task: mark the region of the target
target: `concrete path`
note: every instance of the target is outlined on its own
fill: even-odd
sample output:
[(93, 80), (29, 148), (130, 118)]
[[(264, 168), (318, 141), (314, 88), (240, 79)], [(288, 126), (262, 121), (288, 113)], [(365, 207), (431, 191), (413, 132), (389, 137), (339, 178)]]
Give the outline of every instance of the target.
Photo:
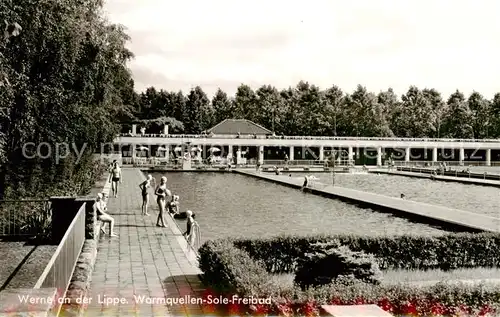
[[(129, 169), (123, 168), (123, 184), (120, 184), (119, 198), (110, 198), (108, 202), (109, 211), (116, 221), (115, 230), (120, 237), (111, 238), (107, 236), (100, 238), (95, 268), (92, 276), (91, 291), (92, 302), (88, 306), (86, 316), (198, 316), (205, 315), (199, 301), (204, 290), (198, 276), (201, 272), (197, 267), (196, 254), (187, 247), (187, 243), (171, 217), (167, 217), (169, 228), (159, 228), (155, 226), (158, 207), (151, 203), (149, 208), (150, 216), (141, 216), (141, 198), (138, 186), (145, 178), (138, 169)], [(166, 301), (181, 301), (197, 299), (198, 303), (186, 305), (177, 304), (169, 305)], [(103, 304), (105, 298), (120, 303)], [(145, 299), (142, 304), (139, 299)]]
[[(455, 209), (419, 202), (392, 197), (351, 189), (329, 185), (320, 185), (316, 186), (314, 184), (308, 188), (312, 193), (345, 199), (357, 203), (362, 203), (370, 206), (376, 209), (385, 209), (394, 210), (396, 214), (405, 214), (414, 215), (443, 222), (457, 225), (476, 230), (494, 232), (500, 232), (500, 218), (488, 216), (472, 212)], [(278, 176), (270, 173), (261, 173), (235, 170), (235, 172), (283, 184), (297, 188), (301, 188), (304, 180), (281, 175)]]
[[(500, 180), (494, 180), (474, 178), (447, 176), (437, 175), (433, 178), (438, 181), (452, 182), (456, 182), (466, 184), (482, 186), (500, 187)], [(418, 178), (431, 179), (431, 174), (421, 173), (417, 172), (399, 171), (377, 170), (377, 173), (393, 175), (401, 176)]]

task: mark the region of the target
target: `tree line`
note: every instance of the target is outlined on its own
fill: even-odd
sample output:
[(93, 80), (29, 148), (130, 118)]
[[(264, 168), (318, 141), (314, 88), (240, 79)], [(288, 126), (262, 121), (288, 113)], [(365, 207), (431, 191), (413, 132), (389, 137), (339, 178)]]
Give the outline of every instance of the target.
[[(133, 92), (133, 79), (125, 64), (134, 55), (124, 47), (129, 38), (122, 27), (108, 22), (103, 14), (103, 4), (101, 0), (17, 0), (0, 2), (0, 21), (5, 21), (5, 31), (0, 39), (0, 198), (12, 197), (16, 199), (37, 196), (82, 194), (91, 183), (96, 164), (92, 157), (94, 150), (102, 142), (110, 142), (119, 130), (119, 125), (116, 119), (128, 111)], [(70, 149), (64, 153), (57, 153), (56, 148), (63, 149), (65, 144)], [(28, 149), (24, 146), (32, 144)]]
[(345, 92), (336, 86), (323, 90), (312, 84), (302, 81), (295, 86), (281, 90), (269, 85), (265, 85), (255, 90), (244, 84), (239, 86), (234, 96), (230, 96), (220, 89), (215, 94), (211, 101), (201, 87), (196, 87), (187, 94), (156, 89), (152, 87), (134, 97), (134, 110), (126, 120), (142, 120), (146, 122), (160, 118), (165, 122), (171, 122), (175, 132), (193, 133), (197, 134), (228, 118), (247, 119), (274, 131), (278, 135), (395, 137), (436, 138), (500, 138), (500, 93), (495, 94), (491, 101), (476, 91), (468, 96), (458, 90), (445, 99), (436, 89), (421, 89), (412, 85), (406, 93), (399, 97), (390, 89), (375, 94), (360, 85), (351, 93)]
[[(168, 122), (174, 132), (199, 133), (228, 118), (245, 118), (275, 131), (279, 135), (397, 136), (410, 137), (493, 138), (500, 136), (500, 93), (490, 100), (477, 93), (467, 96), (457, 91), (445, 100), (437, 90), (412, 87), (399, 99), (391, 89), (375, 94), (360, 86), (350, 94), (335, 86), (324, 90), (306, 82), (300, 82), (294, 87), (280, 89), (267, 85), (254, 90), (243, 83), (233, 97), (219, 89), (212, 99), (198, 86), (187, 93), (159, 90), (152, 87), (141, 93), (134, 92), (134, 82), (126, 63), (134, 56), (125, 46), (129, 38), (122, 26), (111, 23), (103, 15), (103, 0), (19, 0), (0, 2), (0, 21), (4, 21), (4, 33), (0, 40), (0, 198), (82, 194), (84, 183), (90, 183), (96, 165), (91, 156), (102, 143), (111, 142), (125, 122), (141, 121), (150, 126), (160, 126)], [(67, 144), (65, 153), (57, 152), (57, 144)], [(27, 143), (35, 144), (26, 150)]]

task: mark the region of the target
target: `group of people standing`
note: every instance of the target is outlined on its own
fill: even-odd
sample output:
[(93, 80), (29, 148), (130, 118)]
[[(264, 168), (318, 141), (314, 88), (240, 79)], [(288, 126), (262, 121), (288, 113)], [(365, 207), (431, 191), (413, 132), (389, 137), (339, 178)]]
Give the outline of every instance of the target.
[[(164, 217), (168, 211), (175, 217), (180, 215), (187, 220), (187, 229), (184, 235), (190, 244), (193, 244), (195, 232), (194, 226), (198, 224), (194, 221), (195, 216), (193, 212), (188, 210), (184, 213), (180, 213), (179, 199), (179, 195), (172, 195), (171, 191), (167, 188), (167, 177), (161, 177), (159, 185), (155, 186), (155, 179), (149, 174), (146, 179), (139, 186), (142, 198), (142, 215), (149, 216), (148, 209), (150, 200), (149, 196), (151, 188), (155, 188), (154, 192), (159, 210), (156, 226), (166, 228), (167, 225)], [(102, 233), (106, 234), (105, 227), (109, 223), (109, 234), (112, 238), (118, 236), (114, 231), (114, 227), (115, 221), (113, 217), (107, 213), (107, 195), (104, 193), (98, 193), (94, 207), (99, 219), (104, 223), (100, 229)], [(122, 182), (122, 172), (118, 163), (115, 159), (110, 167), (108, 180), (111, 184), (112, 194), (113, 197), (118, 197), (119, 186)]]
[[(159, 209), (156, 226), (161, 227), (167, 227), (166, 222), (164, 217), (168, 211), (173, 217), (181, 215), (178, 195), (172, 195), (171, 191), (167, 187), (167, 177), (163, 176), (160, 180), (160, 182), (156, 187), (154, 194), (157, 196), (156, 201)], [(148, 175), (145, 181), (139, 184), (139, 187), (141, 191), (142, 199), (142, 215), (148, 216), (149, 195), (150, 189), (155, 187), (154, 183), (155, 181), (152, 175)], [(196, 224), (195, 219), (194, 221), (195, 215), (191, 210), (187, 210), (184, 215), (187, 220), (187, 229), (184, 235), (190, 244), (193, 244), (195, 232), (193, 229)]]
[[(166, 212), (167, 204), (167, 197), (172, 197), (171, 191), (167, 187), (167, 177), (163, 176), (160, 180), (160, 184), (156, 187), (154, 194), (156, 195), (157, 199), (156, 199), (159, 209), (158, 217), (157, 219), (156, 226), (161, 227), (167, 227), (164, 217)], [(154, 179), (152, 175), (148, 175), (146, 180), (138, 185), (141, 191), (142, 199), (142, 215), (149, 216), (148, 210), (149, 202), (149, 193), (150, 189), (154, 187), (153, 183)]]

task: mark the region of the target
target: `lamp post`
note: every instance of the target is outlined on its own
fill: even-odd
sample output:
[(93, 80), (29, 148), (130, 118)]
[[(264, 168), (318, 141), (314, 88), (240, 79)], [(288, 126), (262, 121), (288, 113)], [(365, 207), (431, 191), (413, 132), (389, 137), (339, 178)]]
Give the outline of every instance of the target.
[(332, 150), (332, 157), (331, 155), (332, 161), (332, 165), (333, 163), (331, 175), (332, 177), (332, 186), (335, 186), (335, 166), (336, 156), (339, 152), (341, 156), (342, 155), (348, 155), (348, 153), (346, 150), (342, 150), (336, 151), (337, 150)]
[(275, 115), (276, 107), (274, 104), (273, 108), (272, 119), (272, 130), (274, 136), (275, 133), (275, 126), (274, 128), (275, 122)]

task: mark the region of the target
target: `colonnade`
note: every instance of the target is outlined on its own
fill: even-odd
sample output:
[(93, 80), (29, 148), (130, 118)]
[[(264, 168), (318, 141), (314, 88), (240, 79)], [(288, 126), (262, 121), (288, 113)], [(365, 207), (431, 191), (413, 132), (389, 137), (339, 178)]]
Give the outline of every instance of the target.
[[(234, 151), (234, 147), (237, 147), (236, 156), (236, 161), (238, 165), (242, 160), (242, 146), (227, 145), (229, 150), (229, 155), (233, 156)], [(384, 151), (383, 147), (376, 147), (376, 165), (381, 166), (383, 165)], [(347, 149), (347, 157), (343, 158), (349, 162), (354, 162), (355, 156), (354, 147), (350, 146)], [(287, 151), (288, 161), (295, 161), (295, 146), (289, 146)], [(491, 160), (492, 154), (491, 149), (485, 149), (485, 166), (491, 166)], [(404, 162), (411, 162), (411, 148), (409, 147), (400, 150), (404, 150)], [(265, 146), (258, 146), (258, 161), (264, 162)], [(325, 161), (325, 146), (319, 146), (319, 155), (315, 158), (320, 161)], [(437, 163), (438, 161), (438, 147), (432, 147), (432, 160), (428, 162)], [(462, 164), (465, 160), (465, 149), (460, 147), (458, 154), (458, 162)], [(170, 146), (158, 144), (157, 146), (161, 146), (166, 158), (170, 157), (171, 150)], [(202, 158), (202, 151), (196, 151), (195, 157), (192, 159), (201, 160)], [(137, 149), (132, 146), (132, 157), (136, 157)], [(189, 145), (189, 148), (200, 147), (196, 145)], [(188, 148), (183, 148), (183, 156), (185, 152)], [(334, 146), (328, 148), (334, 149)]]

